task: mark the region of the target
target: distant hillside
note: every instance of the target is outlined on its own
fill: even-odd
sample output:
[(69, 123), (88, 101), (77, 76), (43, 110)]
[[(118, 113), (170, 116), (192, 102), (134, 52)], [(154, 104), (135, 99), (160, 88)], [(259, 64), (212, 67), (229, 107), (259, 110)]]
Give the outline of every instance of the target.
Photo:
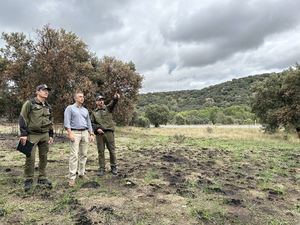
[(211, 86), (200, 90), (186, 90), (180, 91), (162, 92), (142, 94), (140, 95), (137, 107), (139, 111), (144, 111), (144, 107), (152, 104), (167, 105), (169, 109), (176, 112), (189, 110), (196, 109), (201, 109), (208, 106), (213, 106), (226, 107), (234, 105), (250, 105), (251, 88), (254, 84), (265, 79), (272, 74), (261, 74), (232, 80), (216, 85)]

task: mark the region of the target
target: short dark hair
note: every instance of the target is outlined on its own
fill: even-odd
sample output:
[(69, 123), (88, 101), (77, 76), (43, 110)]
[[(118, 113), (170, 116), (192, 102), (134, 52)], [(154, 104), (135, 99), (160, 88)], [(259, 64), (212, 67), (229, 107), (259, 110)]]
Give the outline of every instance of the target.
[(77, 94), (83, 94), (84, 96), (84, 93), (80, 90), (76, 90), (73, 96), (75, 100), (75, 97), (76, 99)]

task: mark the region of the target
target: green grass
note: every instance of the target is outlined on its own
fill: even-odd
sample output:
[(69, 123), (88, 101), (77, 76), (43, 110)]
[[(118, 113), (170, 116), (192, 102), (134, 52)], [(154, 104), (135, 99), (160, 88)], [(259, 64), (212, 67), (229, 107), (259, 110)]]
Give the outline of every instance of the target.
[[(300, 217), (300, 207), (296, 196), (299, 191), (299, 145), (300, 141), (291, 134), (280, 133), (272, 135), (264, 134), (258, 129), (225, 129), (217, 127), (205, 128), (191, 128), (175, 129), (158, 128), (145, 129), (129, 127), (117, 128), (116, 135), (116, 141), (118, 164), (121, 176), (113, 176), (107, 173), (101, 178), (97, 177), (95, 172), (98, 168), (97, 150), (95, 144), (91, 144), (88, 153), (88, 175), (92, 181), (100, 183), (100, 187), (95, 189), (81, 187), (86, 182), (78, 179), (75, 188), (68, 188), (67, 181), (69, 149), (68, 142), (54, 143), (49, 153), (48, 174), (54, 185), (52, 190), (44, 190), (34, 189), (28, 193), (23, 193), (23, 172), (24, 156), (6, 147), (0, 150), (1, 159), (0, 196), (0, 209), (4, 214), (0, 219), (0, 224), (72, 224), (82, 222), (77, 220), (86, 216), (95, 223), (118, 224), (156, 224), (160, 225), (179, 224), (295, 224)], [(240, 201), (241, 205), (232, 205), (233, 200)], [(108, 152), (106, 152), (107, 167), (109, 165)], [(81, 209), (86, 209), (85, 214), (80, 216)], [(132, 181), (136, 186), (126, 185)], [(8, 167), (12, 171), (5, 171)]]
[(144, 180), (146, 184), (147, 184), (151, 183), (154, 179), (158, 179), (159, 177), (159, 175), (157, 171), (152, 169), (150, 169), (150, 171), (149, 169), (145, 175)]

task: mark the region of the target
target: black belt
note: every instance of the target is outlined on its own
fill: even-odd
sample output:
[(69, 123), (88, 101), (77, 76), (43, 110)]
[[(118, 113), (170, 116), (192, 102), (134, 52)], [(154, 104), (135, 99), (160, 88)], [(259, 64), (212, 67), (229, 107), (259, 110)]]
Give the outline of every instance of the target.
[(72, 131), (83, 131), (87, 130), (87, 128), (81, 129), (75, 129), (71, 128)]

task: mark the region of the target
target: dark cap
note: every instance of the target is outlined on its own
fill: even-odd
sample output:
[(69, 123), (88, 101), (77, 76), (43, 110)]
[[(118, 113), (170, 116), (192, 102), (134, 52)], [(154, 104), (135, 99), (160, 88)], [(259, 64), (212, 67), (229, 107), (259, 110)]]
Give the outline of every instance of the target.
[(36, 92), (37, 91), (48, 89), (46, 90), (51, 91), (51, 87), (50, 89), (46, 84), (40, 84), (42, 85), (38, 85), (36, 88)]
[(105, 96), (101, 94), (99, 94), (98, 96), (97, 94), (96, 101), (97, 101), (101, 99), (105, 99)]

